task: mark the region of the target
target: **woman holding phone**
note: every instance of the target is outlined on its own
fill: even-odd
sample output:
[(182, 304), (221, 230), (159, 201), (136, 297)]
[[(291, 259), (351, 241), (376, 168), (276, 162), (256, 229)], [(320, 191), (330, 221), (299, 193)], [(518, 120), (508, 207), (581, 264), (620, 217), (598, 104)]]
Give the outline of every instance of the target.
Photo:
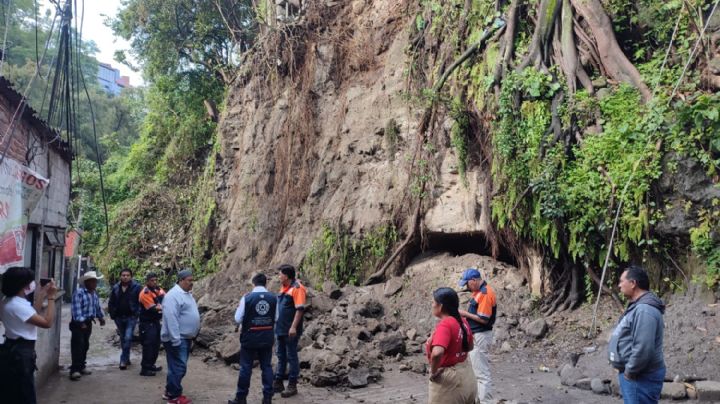
[[(9, 404), (36, 404), (34, 377), (36, 356), (35, 351), (35, 342), (37, 338), (37, 327), (49, 328), (53, 325), (55, 312), (55, 300), (57, 289), (52, 279), (43, 287), (35, 291), (34, 272), (26, 268), (11, 267), (2, 275), (2, 293), (4, 297), (0, 303), (0, 318), (5, 328), (5, 341), (1, 348), (3, 352), (1, 357), (3, 361), (0, 365), (6, 375), (0, 379), (3, 402)], [(27, 296), (34, 292), (34, 304), (31, 304)], [(48, 306), (43, 311), (43, 301), (48, 298)]]

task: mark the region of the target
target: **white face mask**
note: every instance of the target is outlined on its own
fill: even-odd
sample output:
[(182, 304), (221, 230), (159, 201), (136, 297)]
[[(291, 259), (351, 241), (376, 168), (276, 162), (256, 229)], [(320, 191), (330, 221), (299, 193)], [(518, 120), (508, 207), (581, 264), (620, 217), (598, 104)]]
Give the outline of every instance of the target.
[(34, 292), (36, 288), (36, 284), (35, 281), (33, 281), (23, 290), (25, 291), (25, 295), (28, 295)]

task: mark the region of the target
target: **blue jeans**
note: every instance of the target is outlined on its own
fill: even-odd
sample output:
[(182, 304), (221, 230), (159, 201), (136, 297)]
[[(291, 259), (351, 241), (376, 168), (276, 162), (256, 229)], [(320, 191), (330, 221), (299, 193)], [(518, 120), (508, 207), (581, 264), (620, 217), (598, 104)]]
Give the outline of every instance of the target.
[(300, 336), (292, 337), (287, 336), (276, 336), (277, 340), (277, 344), (276, 353), (278, 361), (275, 376), (275, 380), (283, 380), (288, 366), (289, 364), (288, 383), (297, 383), (299, 375), (299, 362), (297, 350), (298, 341)]
[(662, 368), (652, 372), (643, 374), (635, 380), (628, 380), (624, 377), (624, 373), (619, 373), (619, 382), (624, 402), (624, 404), (654, 404), (659, 402), (661, 392), (663, 384), (666, 369)]
[(182, 387), (181, 382), (187, 371), (187, 363), (190, 351), (191, 340), (184, 338), (179, 346), (173, 346), (171, 342), (163, 342), (166, 353), (167, 363), (167, 372), (166, 391), (169, 398), (175, 398), (182, 395)]
[(266, 348), (252, 349), (241, 348), (239, 356), (239, 362), (240, 368), (237, 386), (236, 398), (243, 398), (247, 397), (249, 390), (253, 365), (253, 362), (256, 358), (260, 364), (263, 388), (263, 396), (270, 399), (273, 395), (273, 374), (271, 362), (272, 358), (272, 345)]
[(122, 349), (120, 358), (120, 362), (127, 364), (130, 360), (130, 352), (134, 329), (138, 319), (134, 317), (118, 317), (114, 319), (120, 339)]

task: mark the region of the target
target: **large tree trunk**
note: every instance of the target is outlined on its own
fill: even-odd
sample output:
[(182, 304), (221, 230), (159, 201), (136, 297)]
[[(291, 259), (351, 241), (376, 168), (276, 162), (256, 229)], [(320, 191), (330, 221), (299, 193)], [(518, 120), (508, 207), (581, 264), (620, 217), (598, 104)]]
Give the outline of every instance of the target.
[(602, 5), (599, 0), (571, 0), (574, 7), (587, 23), (596, 41), (600, 59), (606, 71), (608, 76), (616, 80), (630, 84), (638, 89), (646, 102), (651, 98), (651, 93), (649, 89), (643, 81), (638, 71), (635, 67), (627, 58), (617, 43), (612, 24)]

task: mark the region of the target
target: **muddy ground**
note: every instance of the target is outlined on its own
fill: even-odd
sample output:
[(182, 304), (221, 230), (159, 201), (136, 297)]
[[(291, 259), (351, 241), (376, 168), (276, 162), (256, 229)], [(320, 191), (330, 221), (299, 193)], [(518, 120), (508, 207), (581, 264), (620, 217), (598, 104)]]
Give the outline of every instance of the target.
[[(88, 361), (93, 374), (76, 382), (70, 381), (66, 369), (70, 361), (69, 343), (70, 337), (66, 326), (63, 331), (60, 363), (63, 368), (39, 391), (39, 403), (139, 403), (157, 404), (165, 402), (161, 399), (165, 381), (164, 371), (155, 377), (143, 377), (139, 375), (140, 349), (135, 345), (132, 355), (133, 365), (126, 371), (119, 370), (117, 366), (119, 348), (113, 344), (114, 326), (109, 324), (104, 327), (95, 327), (92, 337)], [(606, 403), (621, 402), (618, 398), (594, 395), (590, 392), (562, 386), (552, 367), (548, 373), (538, 370), (541, 364), (530, 349), (501, 354), (497, 353), (491, 356), (496, 388), (496, 398), (502, 402), (553, 403)], [(399, 371), (400, 361), (388, 360), (381, 380), (362, 389), (332, 388), (316, 388), (305, 382), (300, 387), (300, 395), (287, 399), (277, 397), (274, 401), (280, 403), (424, 403), (427, 399), (427, 383), (425, 375)], [(217, 361), (202, 361), (210, 355), (208, 351), (196, 350), (191, 358), (188, 373), (184, 380), (185, 393), (197, 403), (223, 403), (234, 394), (237, 371)], [(253, 377), (249, 403), (259, 402), (261, 395), (259, 373), (256, 368)], [(64, 307), (63, 321), (68, 320), (68, 307)], [(165, 360), (161, 353), (158, 363), (165, 367)]]
[[(491, 352), (495, 399), (502, 402), (547, 403), (604, 403), (621, 402), (620, 398), (562, 385), (557, 371), (570, 361), (576, 362), (578, 371), (585, 376), (610, 381), (616, 377), (605, 358), (608, 335), (621, 312), (607, 299), (601, 301), (598, 319), (599, 335), (589, 338), (587, 334), (591, 325), (592, 307), (587, 304), (574, 311), (556, 313), (545, 318), (527, 291), (524, 279), (515, 267), (475, 254), (452, 256), (445, 254), (426, 254), (410, 264), (403, 275), (383, 284), (360, 288), (346, 287), (337, 301), (322, 296), (331, 311), (310, 311), (300, 357), (311, 368), (300, 371), (302, 379), (299, 396), (287, 399), (276, 397), (278, 403), (423, 403), (427, 401), (427, 377), (424, 373), (425, 358), (417, 349), (427, 337), (435, 322), (430, 313), (430, 292), (439, 286), (454, 285), (463, 269), (472, 266), (479, 268), (498, 294), (498, 318), (495, 328), (495, 342)], [(94, 328), (88, 362), (93, 374), (77, 382), (70, 381), (68, 377), (70, 335), (67, 326), (63, 326), (60, 359), (61, 370), (39, 391), (39, 403), (160, 403), (165, 381), (165, 371), (154, 377), (140, 377), (139, 372), (140, 348), (135, 345), (132, 356), (133, 365), (126, 371), (118, 370), (119, 350), (114, 324)], [(665, 317), (665, 355), (669, 378), (695, 376), (717, 380), (720, 368), (720, 310), (716, 297), (695, 289), (666, 298), (669, 304)], [(184, 379), (185, 393), (197, 403), (224, 403), (234, 395), (237, 371), (222, 361), (220, 351), (197, 348), (190, 359), (188, 375)], [(342, 372), (342, 364), (324, 370), (313, 363), (316, 357), (334, 352), (342, 357), (360, 357), (365, 366), (382, 369), (380, 379), (363, 388), (334, 387), (315, 387), (310, 384), (315, 370)], [(382, 303), (383, 313), (373, 321), (394, 326), (360, 341), (351, 340), (355, 327), (369, 327), (370, 320), (353, 314), (372, 301)], [(406, 355), (384, 356), (378, 352), (378, 341), (390, 335), (404, 336), (410, 333), (417, 335), (405, 337)], [(259, 369), (255, 369), (249, 402), (259, 402), (261, 394)], [(204, 315), (228, 323), (234, 307), (227, 306)], [(531, 323), (544, 320), (547, 330), (540, 336), (532, 335)], [(315, 334), (322, 337), (322, 341), (307, 340), (313, 328), (323, 330)], [(227, 330), (218, 339), (233, 340), (239, 336)], [(63, 308), (63, 324), (69, 322), (69, 306)], [(339, 340), (349, 343), (344, 350), (337, 347)], [(167, 367), (162, 352), (157, 364)], [(461, 292), (461, 299), (467, 300), (469, 294)]]

